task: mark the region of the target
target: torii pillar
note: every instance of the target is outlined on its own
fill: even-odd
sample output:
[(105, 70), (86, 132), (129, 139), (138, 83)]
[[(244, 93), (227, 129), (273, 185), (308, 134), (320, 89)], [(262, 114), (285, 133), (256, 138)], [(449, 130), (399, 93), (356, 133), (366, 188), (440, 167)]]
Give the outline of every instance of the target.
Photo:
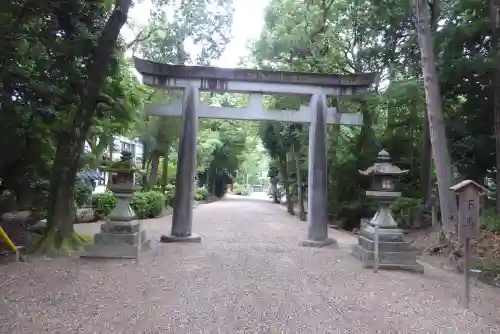
[(160, 241), (165, 243), (176, 242), (186, 242), (197, 243), (201, 242), (201, 236), (192, 233), (193, 208), (195, 192), (195, 183), (197, 156), (198, 113), (199, 97), (199, 89), (193, 86), (189, 86), (184, 90), (183, 119), (179, 143), (178, 158), (176, 174), (176, 183), (171, 231), (170, 235), (162, 235)]
[(333, 239), (328, 237), (327, 189), (327, 161), (326, 138), (326, 113), (327, 109), (326, 100), (326, 96), (322, 94), (315, 94), (311, 99), (310, 105), (312, 113), (312, 117), (309, 129), (309, 153), (308, 176), (308, 209), (307, 213), (308, 231), (307, 239), (301, 242), (302, 245), (308, 247), (336, 247), (338, 243)]

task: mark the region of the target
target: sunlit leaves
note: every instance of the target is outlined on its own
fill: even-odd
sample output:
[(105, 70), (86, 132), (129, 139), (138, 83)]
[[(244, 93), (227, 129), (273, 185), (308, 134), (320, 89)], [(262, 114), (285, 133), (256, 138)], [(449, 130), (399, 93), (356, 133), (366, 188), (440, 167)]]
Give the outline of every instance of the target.
[[(137, 51), (142, 57), (153, 60), (170, 63), (184, 64), (193, 61), (197, 64), (207, 64), (212, 60), (218, 59), (225, 48), (231, 37), (231, 28), (233, 13), (232, 0), (196, 0), (192, 1), (154, 1), (150, 19), (149, 28), (156, 30), (149, 38), (139, 43)], [(191, 50), (197, 50), (192, 55)]]

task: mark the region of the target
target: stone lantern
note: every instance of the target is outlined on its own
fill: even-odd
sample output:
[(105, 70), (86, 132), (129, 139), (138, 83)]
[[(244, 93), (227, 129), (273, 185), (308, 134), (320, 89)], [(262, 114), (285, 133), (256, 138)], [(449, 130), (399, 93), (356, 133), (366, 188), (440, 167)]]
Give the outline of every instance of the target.
[(371, 189), (366, 192), (367, 197), (374, 199), (377, 202), (378, 210), (370, 221), (362, 226), (358, 238), (358, 243), (353, 249), (352, 254), (368, 266), (373, 266), (374, 262), (375, 238), (376, 229), (378, 230), (379, 250), (379, 267), (393, 267), (414, 270), (421, 272), (423, 268), (416, 260), (418, 252), (411, 247), (410, 243), (405, 241), (403, 231), (398, 226), (391, 213), (390, 206), (393, 201), (401, 196), (400, 192), (395, 191), (395, 186), (397, 178), (408, 173), (408, 170), (402, 170), (391, 163), (390, 157), (387, 151), (383, 150), (379, 153), (375, 163), (363, 171), (359, 171), (361, 175), (372, 177), (372, 182)]
[(130, 202), (134, 193), (138, 188), (135, 184), (135, 176), (138, 171), (134, 166), (131, 155), (127, 152), (122, 152), (121, 159), (110, 166), (105, 170), (110, 174), (107, 187), (115, 195), (117, 202), (104, 223), (100, 226), (100, 233), (95, 234), (94, 239), (94, 244), (90, 246), (86, 249), (87, 253), (82, 256), (89, 257), (120, 258), (138, 258), (139, 252), (150, 248), (150, 241), (146, 236), (146, 231), (141, 229), (140, 223), (137, 219), (136, 215), (130, 205)]

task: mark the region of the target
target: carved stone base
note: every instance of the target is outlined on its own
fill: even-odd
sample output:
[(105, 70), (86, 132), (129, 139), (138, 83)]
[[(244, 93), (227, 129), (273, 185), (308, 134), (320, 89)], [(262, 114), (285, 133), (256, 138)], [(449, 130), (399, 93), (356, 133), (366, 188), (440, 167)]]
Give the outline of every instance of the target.
[(337, 241), (331, 238), (327, 238), (325, 239), (320, 241), (306, 240), (301, 241), (300, 245), (304, 247), (322, 248), (337, 249), (338, 247)]
[(184, 242), (182, 243), (200, 243), (201, 241), (201, 236), (200, 236), (196, 234), (192, 234), (188, 236), (182, 236), (166, 235), (162, 235), (160, 239), (160, 242), (165, 243)]
[(80, 257), (85, 258), (99, 258), (122, 259), (139, 259), (140, 253), (145, 252), (151, 249), (150, 241), (149, 239), (140, 245), (130, 245), (125, 243), (109, 245), (98, 244), (94, 244), (89, 246), (85, 248), (85, 253), (81, 254)]
[[(415, 271), (423, 274), (424, 269), (422, 265), (417, 262), (418, 251), (412, 248), (408, 242), (402, 241), (379, 241), (379, 268), (384, 269), (395, 269)], [(373, 267), (374, 263), (374, 259), (375, 241), (361, 235), (358, 237), (358, 244), (353, 247), (351, 254), (359, 260), (362, 261), (365, 267)], [(380, 238), (383, 239), (391, 239), (390, 238)], [(394, 229), (391, 234), (393, 235)]]
[(101, 232), (94, 235), (94, 244), (85, 247), (85, 253), (80, 256), (82, 257), (93, 258), (138, 258), (140, 252), (151, 249), (150, 241), (146, 235), (146, 231), (140, 229), (140, 225), (138, 221), (134, 220), (133, 221), (123, 222), (108, 222), (101, 225)]

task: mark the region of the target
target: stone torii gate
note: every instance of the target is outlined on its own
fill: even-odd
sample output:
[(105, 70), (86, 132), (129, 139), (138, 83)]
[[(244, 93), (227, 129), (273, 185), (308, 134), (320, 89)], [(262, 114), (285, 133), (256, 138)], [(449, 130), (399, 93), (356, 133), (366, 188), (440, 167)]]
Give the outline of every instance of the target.
[[(201, 242), (201, 236), (192, 233), (193, 205), (195, 188), (198, 118), (232, 119), (261, 121), (266, 120), (295, 123), (309, 123), (308, 205), (308, 238), (300, 243), (304, 246), (314, 247), (335, 246), (336, 241), (328, 237), (327, 200), (327, 175), (326, 124), (362, 125), (362, 114), (338, 113), (336, 108), (328, 108), (326, 103), (327, 95), (333, 97), (358, 95), (366, 92), (375, 80), (376, 73), (367, 73), (343, 76), (323, 74), (243, 69), (229, 69), (210, 67), (171, 65), (134, 58), (136, 70), (142, 75), (144, 84), (154, 87), (168, 90), (179, 89), (184, 91), (184, 99), (175, 101), (169, 105), (151, 105), (148, 110), (148, 115), (163, 116), (182, 116), (183, 120), (180, 140), (176, 178), (176, 199), (174, 203), (171, 234), (160, 237), (162, 242)], [(212, 107), (201, 101), (199, 97), (200, 91), (242, 93), (249, 94), (249, 106), (242, 108)], [(267, 110), (263, 108), (262, 101), (263, 94), (297, 95), (310, 96), (310, 105), (297, 111), (287, 110)]]

